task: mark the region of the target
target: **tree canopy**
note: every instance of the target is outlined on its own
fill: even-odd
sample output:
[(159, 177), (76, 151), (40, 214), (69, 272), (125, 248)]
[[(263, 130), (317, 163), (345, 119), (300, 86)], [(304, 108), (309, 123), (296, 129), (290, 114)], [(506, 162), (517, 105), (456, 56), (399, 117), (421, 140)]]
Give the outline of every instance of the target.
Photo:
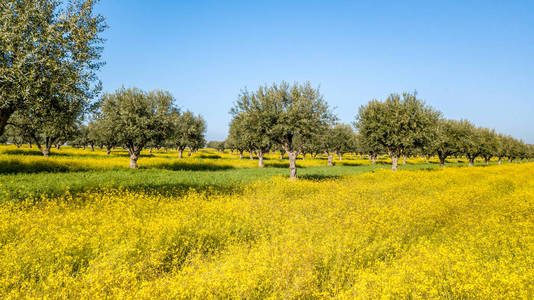
[(319, 89), (313, 88), (309, 82), (303, 84), (295, 83), (293, 85), (284, 82), (268, 86), (262, 86), (254, 93), (243, 91), (236, 102), (231, 112), (234, 117), (241, 116), (246, 124), (254, 123), (255, 137), (266, 142), (280, 145), (289, 156), (290, 166), (290, 178), (297, 178), (296, 157), (301, 152), (305, 143), (315, 135), (319, 133), (335, 120), (335, 116), (331, 113), (330, 108), (320, 93)]
[[(100, 60), (103, 40), (100, 35), (106, 26), (102, 16), (94, 13), (95, 1), (90, 0), (66, 2), (51, 0), (26, 1), (20, 0), (3, 0), (0, 5), (0, 136), (14, 113), (19, 114), (12, 123), (16, 126), (24, 125), (24, 130), (30, 130), (35, 137), (39, 138), (45, 135), (49, 139), (62, 134), (57, 132), (74, 125), (73, 120), (89, 107), (90, 101), (101, 89), (95, 73), (103, 65)], [(29, 120), (34, 123), (28, 126)], [(60, 119), (62, 124), (58, 124)]]

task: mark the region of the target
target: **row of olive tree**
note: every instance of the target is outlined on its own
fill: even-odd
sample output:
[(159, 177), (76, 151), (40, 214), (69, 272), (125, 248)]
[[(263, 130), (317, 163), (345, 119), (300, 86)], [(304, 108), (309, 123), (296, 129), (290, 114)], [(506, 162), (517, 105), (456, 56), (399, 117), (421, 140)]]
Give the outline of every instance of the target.
[(113, 147), (119, 146), (128, 150), (130, 157), (130, 168), (137, 168), (137, 161), (142, 150), (146, 148), (156, 148), (167, 147), (176, 148), (179, 152), (179, 158), (182, 158), (182, 154), (185, 148), (189, 147), (191, 153), (205, 146), (206, 123), (200, 116), (196, 116), (190, 111), (181, 112), (175, 105), (175, 99), (169, 92), (158, 90), (148, 92), (135, 88), (122, 88), (113, 93), (106, 93), (98, 104), (94, 119), (86, 126), (82, 126), (72, 143), (75, 147), (89, 145), (94, 149), (94, 145), (106, 146), (108, 155)]
[[(50, 147), (49, 143), (55, 142), (57, 148), (65, 142), (75, 147), (83, 147), (90, 146), (94, 152), (94, 146), (105, 147), (109, 155), (113, 147), (121, 147), (128, 150), (130, 157), (130, 168), (137, 168), (137, 161), (142, 150), (146, 148), (176, 148), (180, 159), (186, 146), (190, 149), (189, 154), (205, 146), (206, 123), (200, 116), (196, 116), (190, 111), (181, 112), (175, 105), (173, 96), (168, 92), (157, 90), (148, 92), (135, 88), (122, 88), (113, 93), (105, 93), (100, 101), (94, 106), (93, 119), (87, 125), (81, 124), (73, 126), (78, 121), (72, 120), (62, 133), (57, 135), (62, 139), (46, 139), (47, 145), (43, 154), (48, 157)], [(18, 126), (10, 126), (4, 135), (7, 141), (20, 145), (24, 143), (35, 143), (39, 140), (31, 136), (32, 131), (21, 130), (33, 124), (32, 120), (27, 120)]]
[(217, 144), (219, 149), (230, 148), (239, 152), (241, 159), (244, 151), (257, 154), (260, 168), (264, 166), (263, 157), (265, 153), (274, 150), (287, 153), (290, 164), (290, 178), (296, 177), (296, 158), (298, 154), (315, 156), (323, 152), (327, 157), (329, 166), (333, 165), (333, 157), (336, 153), (341, 161), (343, 153), (367, 154), (374, 164), (378, 156), (387, 154), (392, 162), (392, 171), (397, 169), (399, 158), (413, 155), (438, 156), (441, 166), (444, 167), (446, 158), (450, 156), (466, 156), (471, 166), (479, 156), (487, 162), (493, 157), (497, 157), (500, 163), (502, 158), (515, 159), (528, 159), (534, 157), (534, 147), (507, 136), (496, 134), (494, 130), (476, 127), (466, 120), (457, 121), (444, 119), (440, 112), (427, 105), (417, 97), (416, 93), (391, 94), (385, 101), (372, 100), (366, 105), (360, 107), (354, 123), (355, 133), (349, 125), (338, 123), (318, 90), (311, 87), (309, 83), (302, 85), (296, 83), (292, 85), (284, 82), (270, 86), (261, 86), (256, 92), (242, 91), (231, 112), (232, 118), (227, 141)]
[(388, 154), (392, 161), (392, 169), (396, 170), (399, 157), (420, 154), (428, 157), (435, 156), (439, 158), (441, 167), (445, 167), (445, 160), (450, 156), (466, 156), (470, 166), (474, 165), (475, 160), (480, 157), (488, 164), (491, 158), (497, 157), (499, 162), (506, 157), (511, 161), (515, 159), (529, 159), (534, 157), (534, 147), (511, 137), (498, 134), (492, 129), (484, 128), (479, 128), (466, 120), (457, 121), (444, 119), (441, 114), (417, 98), (415, 93), (403, 93), (402, 95), (392, 94), (384, 101), (373, 100), (360, 108), (354, 124), (359, 132), (359, 143), (361, 150), (373, 157), (383, 154)]

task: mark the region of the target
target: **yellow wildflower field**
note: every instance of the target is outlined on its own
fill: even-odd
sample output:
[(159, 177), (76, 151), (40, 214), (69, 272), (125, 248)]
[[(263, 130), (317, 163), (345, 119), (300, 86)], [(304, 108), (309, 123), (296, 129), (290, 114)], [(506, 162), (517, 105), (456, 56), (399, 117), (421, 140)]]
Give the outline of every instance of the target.
[(394, 172), (382, 170), (335, 179), (290, 181), (279, 177), (249, 183), (240, 191), (230, 193), (191, 191), (181, 196), (175, 196), (111, 189), (103, 192), (42, 198), (39, 202), (5, 202), (0, 205), (0, 298), (133, 298), (140, 299), (163, 298), (358, 298), (365, 299), (388, 298), (493, 298), (533, 299), (534, 293), (534, 164), (508, 164), (499, 166)]

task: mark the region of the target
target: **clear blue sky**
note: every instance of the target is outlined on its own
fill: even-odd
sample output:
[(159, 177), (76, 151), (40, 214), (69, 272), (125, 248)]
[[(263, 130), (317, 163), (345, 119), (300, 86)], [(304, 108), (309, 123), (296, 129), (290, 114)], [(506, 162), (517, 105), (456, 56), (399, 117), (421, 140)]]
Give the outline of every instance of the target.
[(104, 35), (106, 39), (104, 57), (106, 64), (100, 75), (105, 91), (112, 91), (122, 86), (149, 89), (159, 88), (171, 91), (181, 107), (202, 115), (208, 123), (208, 139), (225, 139), (230, 118), (229, 111), (242, 88), (254, 89), (261, 84), (285, 81), (309, 81), (320, 89), (343, 123), (353, 122), (359, 106), (374, 98), (383, 99), (390, 93), (417, 90), (421, 98), (453, 119), (466, 118), (480, 126), (490, 127), (534, 144), (534, 1), (394, 1), (390, 2), (376, 1), (169, 1), (102, 0), (97, 9), (106, 17), (109, 27)]

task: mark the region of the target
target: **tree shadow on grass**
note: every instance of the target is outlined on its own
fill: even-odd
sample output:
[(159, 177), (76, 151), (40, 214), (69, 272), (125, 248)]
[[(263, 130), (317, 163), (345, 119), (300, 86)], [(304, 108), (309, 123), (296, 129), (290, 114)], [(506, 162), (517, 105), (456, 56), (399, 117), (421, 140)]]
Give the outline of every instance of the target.
[[(244, 186), (236, 183), (220, 184), (208, 184), (186, 183), (163, 183), (159, 184), (152, 183), (148, 184), (137, 184), (122, 186), (121, 184), (121, 189), (126, 191), (147, 194), (162, 195), (168, 197), (180, 197), (193, 191), (196, 192), (205, 193), (206, 195), (221, 194), (238, 193), (244, 190)], [(78, 192), (84, 192), (82, 189)]]
[[(37, 149), (16, 149), (14, 150), (5, 150), (0, 154), (11, 155), (34, 156), (39, 156), (43, 157), (43, 155), (41, 151)], [(51, 149), (49, 156), (72, 156), (72, 154), (58, 152), (56, 149), (55, 151)]]
[(75, 171), (87, 171), (90, 169), (83, 167), (70, 167), (64, 163), (60, 163), (53, 161), (35, 161), (28, 163), (18, 161), (14, 160), (9, 160), (0, 164), (0, 174), (7, 174), (28, 173), (26, 174), (48, 172), (53, 173), (61, 173)]
[(176, 171), (218, 171), (225, 170), (234, 169), (234, 167), (230, 165), (220, 165), (207, 162), (197, 162), (174, 161), (172, 162), (156, 164), (148, 168), (146, 167), (141, 167), (144, 169), (152, 169), (152, 168), (169, 170)]
[[(76, 203), (84, 203), (92, 197), (85, 197), (84, 194), (89, 193), (114, 193), (121, 194), (127, 192), (152, 195), (159, 195), (164, 197), (179, 198), (189, 193), (194, 192), (202, 193), (206, 196), (224, 194), (238, 194), (243, 192), (245, 186), (236, 182), (221, 184), (183, 183), (163, 183), (159, 184), (151, 183), (146, 184), (138, 183), (134, 183), (111, 182), (91, 186), (83, 185), (68, 186), (68, 196), (69, 202)], [(45, 189), (33, 191), (33, 194), (20, 194), (15, 191), (9, 195), (9, 200), (14, 202), (23, 201), (39, 201), (44, 194), (49, 198), (60, 198), (66, 195), (67, 189), (61, 188), (59, 189)]]
[(289, 162), (279, 162), (271, 161), (265, 164), (266, 169), (267, 168), (289, 168)]
[(340, 161), (336, 162), (335, 161), (335, 165), (344, 166), (353, 167), (355, 167), (367, 165), (369, 164), (364, 164), (359, 162), (345, 161), (338, 162)]
[(194, 158), (211, 159), (221, 159), (222, 157), (220, 155), (216, 154), (202, 154), (194, 156)]
[[(128, 166), (126, 162), (123, 166), (101, 168), (75, 164), (70, 164), (63, 162), (58, 162), (51, 160), (47, 160), (27, 162), (23, 162), (16, 160), (8, 160), (0, 164), (0, 174), (18, 174), (53, 173), (80, 172), (86, 171), (107, 170), (125, 170)], [(213, 164), (208, 162), (189, 162), (175, 161), (174, 162), (155, 164), (148, 167), (142, 166), (139, 169), (160, 169), (178, 171), (217, 171), (234, 169), (234, 167), (230, 165)]]
[(299, 178), (301, 179), (315, 181), (322, 181), (334, 179), (337, 179), (341, 177), (341, 175), (333, 175), (315, 174), (307, 174), (303, 175), (300, 175)]

